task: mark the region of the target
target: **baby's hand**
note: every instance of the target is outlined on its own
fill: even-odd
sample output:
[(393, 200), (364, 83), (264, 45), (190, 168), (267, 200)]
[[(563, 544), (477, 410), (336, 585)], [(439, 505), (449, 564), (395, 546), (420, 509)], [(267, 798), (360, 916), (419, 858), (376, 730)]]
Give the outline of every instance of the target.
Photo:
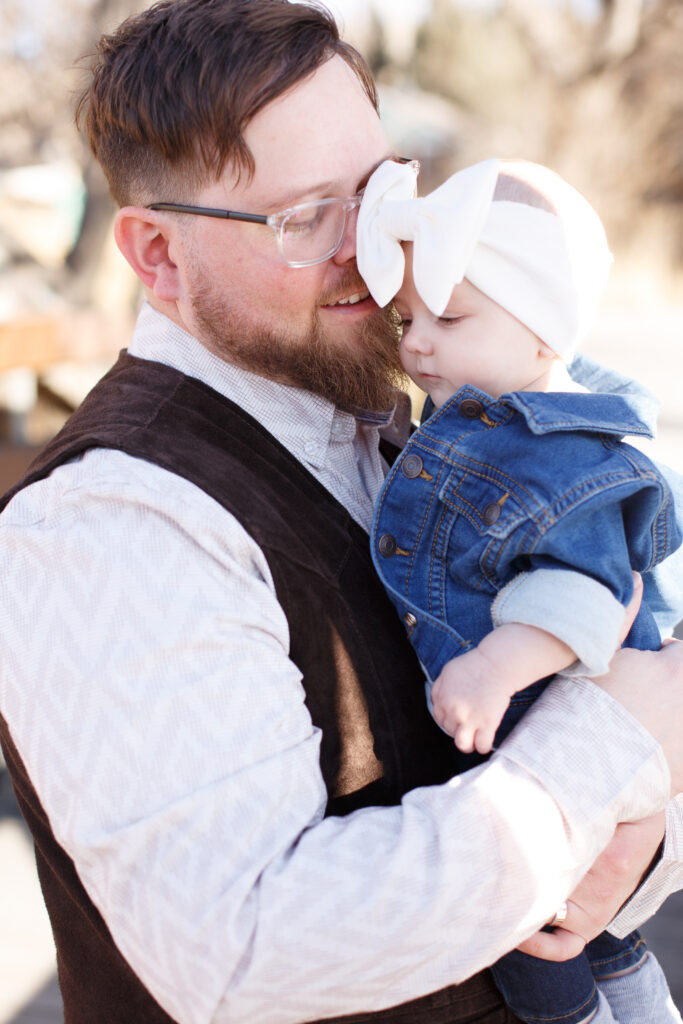
[(434, 718), (439, 725), (453, 737), (457, 747), (464, 753), (478, 752), (484, 754), (491, 750), (496, 731), (509, 704), (511, 694), (508, 687), (500, 684), (500, 678), (492, 677), (486, 659), (480, 658), (478, 650), (474, 649), (447, 663), (433, 685), (431, 692)]
[(476, 750), (481, 753), (489, 753), (497, 728), (508, 706), (512, 695), (535, 681), (565, 668), (575, 660), (574, 652), (558, 638), (539, 628), (520, 623), (508, 623), (494, 629), (484, 637), (477, 646), (446, 664), (433, 686), (431, 692), (435, 721), (453, 736), (459, 749), (466, 753)]

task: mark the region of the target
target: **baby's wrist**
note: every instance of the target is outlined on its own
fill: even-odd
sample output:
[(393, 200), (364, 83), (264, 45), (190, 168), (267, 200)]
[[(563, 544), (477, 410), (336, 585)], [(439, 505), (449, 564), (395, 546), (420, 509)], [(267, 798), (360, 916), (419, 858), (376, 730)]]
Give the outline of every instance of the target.
[(513, 693), (526, 684), (519, 678), (520, 674), (516, 669), (517, 660), (506, 644), (500, 642), (498, 637), (492, 633), (485, 636), (472, 653), (476, 655), (477, 660), (484, 670), (499, 689), (505, 689)]
[(509, 698), (529, 684), (531, 680), (524, 680), (512, 671), (509, 663), (482, 649), (481, 645), (460, 657), (468, 660), (462, 664), (462, 670), (486, 687), (489, 691), (494, 690), (502, 696)]

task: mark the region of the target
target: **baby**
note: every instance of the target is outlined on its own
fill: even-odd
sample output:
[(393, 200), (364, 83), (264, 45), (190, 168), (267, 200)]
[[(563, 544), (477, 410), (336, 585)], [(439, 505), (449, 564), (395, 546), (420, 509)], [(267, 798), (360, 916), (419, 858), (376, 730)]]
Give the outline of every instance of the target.
[[(503, 739), (555, 673), (602, 675), (618, 644), (625, 610), (633, 589), (632, 568), (645, 574), (681, 545), (673, 498), (664, 477), (642, 453), (622, 440), (625, 435), (652, 436), (656, 407), (644, 393), (593, 393), (574, 382), (566, 367), (593, 318), (612, 260), (599, 217), (583, 197), (552, 171), (527, 162), (488, 160), (458, 173), (426, 198), (414, 199), (415, 171), (408, 166), (385, 162), (369, 180), (358, 218), (358, 267), (379, 306), (393, 300), (402, 324), (401, 357), (405, 369), (430, 398), (435, 410), (413, 436), (388, 477), (378, 501), (372, 539), (373, 559), (427, 674), (434, 717), (464, 753), (484, 754)], [(659, 967), (636, 933), (622, 941), (603, 934), (575, 961), (551, 965), (515, 951), (494, 967), (494, 976), (509, 1005), (523, 1020), (580, 1024), (585, 1021), (680, 1022)], [(644, 602), (626, 641), (629, 646), (657, 650), (662, 639), (652, 611)], [(460, 771), (478, 761), (460, 757)]]

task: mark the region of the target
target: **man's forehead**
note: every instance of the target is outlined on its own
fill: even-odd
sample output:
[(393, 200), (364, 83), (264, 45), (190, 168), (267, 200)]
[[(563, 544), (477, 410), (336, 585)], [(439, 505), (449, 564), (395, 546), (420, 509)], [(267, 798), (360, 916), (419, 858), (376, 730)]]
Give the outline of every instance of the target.
[[(262, 198), (262, 205), (266, 204), (277, 210), (283, 209), (311, 199), (336, 197), (341, 198), (354, 194), (364, 188), (373, 172), (384, 160), (391, 159), (396, 155), (388, 150), (369, 165), (358, 169), (349, 177), (343, 178), (339, 176), (323, 180), (318, 180), (282, 181), (279, 188), (273, 189), (268, 188)], [(258, 194), (254, 193), (253, 197), (258, 200)]]
[(245, 129), (244, 138), (255, 159), (255, 173), (249, 183), (240, 182), (235, 191), (243, 190), (252, 199), (280, 208), (310, 199), (352, 194), (363, 185), (376, 166), (391, 153), (377, 114), (353, 70), (340, 57), (334, 57), (319, 68), (315, 73), (275, 100), (256, 115)]

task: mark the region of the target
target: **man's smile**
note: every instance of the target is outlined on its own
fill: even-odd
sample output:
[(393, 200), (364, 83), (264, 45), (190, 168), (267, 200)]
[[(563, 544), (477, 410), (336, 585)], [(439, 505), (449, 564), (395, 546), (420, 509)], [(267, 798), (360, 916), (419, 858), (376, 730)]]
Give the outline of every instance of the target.
[(338, 300), (337, 305), (355, 304), (368, 298), (369, 292), (365, 291), (366, 292), (358, 292), (346, 298)]
[(365, 303), (370, 297), (368, 289), (364, 289), (342, 297), (332, 302), (324, 304), (322, 308), (326, 309), (352, 306), (356, 306), (361, 303)]

